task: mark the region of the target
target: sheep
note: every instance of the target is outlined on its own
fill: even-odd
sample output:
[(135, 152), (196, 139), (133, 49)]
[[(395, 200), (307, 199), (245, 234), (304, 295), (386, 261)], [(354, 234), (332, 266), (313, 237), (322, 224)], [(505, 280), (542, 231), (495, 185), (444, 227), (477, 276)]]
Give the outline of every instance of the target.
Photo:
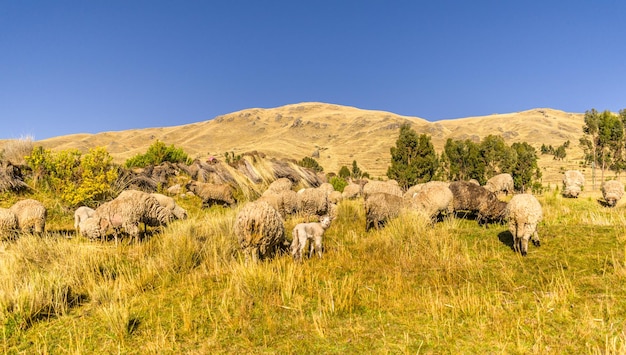
[(531, 194), (518, 194), (513, 197), (508, 204), (506, 211), (509, 230), (513, 236), (513, 247), (515, 252), (520, 252), (522, 256), (527, 256), (528, 242), (530, 238), (536, 247), (540, 246), (539, 236), (537, 230), (537, 225), (542, 219), (542, 207), (536, 198)]
[(17, 217), (14, 212), (9, 209), (5, 208), (0, 208), (0, 239), (13, 239), (16, 235), (18, 228), (18, 222)]
[(409, 187), (405, 193), (404, 192), (403, 196), (405, 200), (409, 201), (418, 193), (423, 189), (425, 188), (429, 188), (433, 186), (442, 186), (446, 188), (449, 187), (449, 182), (439, 181), (434, 180), (426, 183), (419, 183), (413, 186)]
[(88, 218), (93, 216), (95, 214), (95, 210), (89, 207), (85, 206), (81, 206), (76, 209), (74, 213), (74, 227), (80, 234), (80, 223)]
[(156, 199), (161, 205), (170, 211), (174, 219), (183, 220), (187, 218), (187, 211), (175, 202), (174, 198), (158, 193), (151, 193), (150, 195)]
[(233, 193), (233, 188), (228, 184), (220, 184), (204, 183), (196, 181), (191, 181), (185, 185), (187, 189), (202, 199), (204, 206), (211, 206), (215, 204), (226, 206), (233, 206), (236, 202)]
[(350, 183), (349, 184), (345, 186), (343, 191), (342, 194), (342, 198), (345, 199), (355, 199), (362, 195), (362, 188), (360, 184)]
[(277, 192), (279, 192), (292, 189), (293, 185), (292, 181), (287, 178), (279, 178), (271, 183), (266, 191)]
[(614, 207), (624, 194), (624, 186), (619, 180), (614, 180), (604, 181), (601, 188), (603, 196), (607, 206)]
[(585, 182), (585, 178), (581, 172), (577, 170), (569, 170), (564, 173), (563, 180), (563, 185), (562, 196), (569, 198), (577, 198), (582, 190)]
[(400, 188), (395, 180), (391, 180), (389, 181), (370, 181), (366, 183), (363, 187), (363, 192), (364, 196), (375, 193), (380, 193), (380, 192), (394, 195), (398, 196), (402, 196), (404, 191)]
[(300, 223), (295, 226), (292, 233), (291, 253), (295, 261), (302, 261), (302, 254), (309, 240), (309, 258), (311, 258), (315, 249), (315, 251), (320, 259), (322, 256), (322, 240), (325, 230), (329, 228), (331, 223), (331, 217), (327, 215), (326, 216), (322, 216), (319, 222)]
[(262, 201), (266, 202), (273, 207), (280, 213), (283, 218), (285, 218), (289, 215), (294, 214), (298, 209), (298, 197), (296, 192), (292, 190), (286, 190), (278, 191), (266, 190), (260, 198), (255, 201)]
[(86, 237), (91, 240), (100, 239), (104, 236), (105, 231), (102, 230), (100, 221), (102, 220), (94, 214), (94, 215), (83, 220), (79, 222), (78, 230), (80, 234)]
[(323, 190), (316, 188), (306, 188), (301, 190), (297, 193), (298, 203), (298, 211), (303, 214), (308, 215), (315, 215), (320, 216), (328, 213), (329, 209), (329, 204), (328, 194)]
[(467, 181), (456, 181), (449, 184), (449, 187), (453, 194), (453, 208), (455, 213), (462, 211), (466, 211), (477, 214), (477, 220), (479, 225), (487, 226), (488, 223), (493, 222), (499, 223), (504, 221), (506, 214), (506, 209), (507, 203), (499, 200), (495, 194), (487, 190), (486, 188)]
[(329, 183), (322, 183), (321, 185), (317, 187), (319, 189), (326, 192), (328, 195), (334, 191), (335, 191), (333, 185)]
[(368, 194), (364, 201), (366, 216), (366, 232), (370, 230), (373, 227), (379, 229), (385, 225), (387, 221), (398, 216), (404, 204), (403, 197), (382, 192)]
[(17, 218), (19, 230), (25, 233), (32, 233), (41, 234), (44, 232), (47, 213), (45, 206), (39, 201), (32, 199), (26, 199), (17, 202), (9, 208), (14, 212)]
[(116, 241), (121, 228), (123, 228), (133, 241), (139, 237), (139, 223), (152, 226), (159, 225), (165, 225), (173, 219), (171, 211), (161, 205), (156, 198), (152, 196), (148, 193), (136, 190), (126, 190), (113, 200), (105, 203), (96, 208), (96, 212), (92, 218), (96, 219), (92, 221), (88, 220), (78, 226), (84, 234), (90, 236), (91, 239), (102, 238), (109, 228), (114, 229)]
[(342, 201), (343, 198), (342, 193), (343, 192), (337, 191), (333, 191), (328, 195), (328, 199), (330, 203), (331, 203), (337, 204)]
[(255, 261), (275, 255), (285, 244), (285, 231), (283, 219), (278, 211), (265, 202), (256, 202), (248, 202), (238, 213), (235, 220), (234, 228), (234, 232), (238, 239), (240, 247), (244, 254), (246, 261), (251, 259)]
[(425, 186), (412, 196), (408, 202), (410, 206), (425, 214), (431, 221), (435, 221), (438, 216), (442, 214), (444, 215), (453, 212), (453, 194), (447, 184), (425, 184)]
[(514, 189), (514, 182), (511, 174), (507, 173), (503, 173), (494, 176), (489, 179), (485, 185), (486, 189), (496, 194), (503, 193), (508, 196), (509, 193), (513, 193)]

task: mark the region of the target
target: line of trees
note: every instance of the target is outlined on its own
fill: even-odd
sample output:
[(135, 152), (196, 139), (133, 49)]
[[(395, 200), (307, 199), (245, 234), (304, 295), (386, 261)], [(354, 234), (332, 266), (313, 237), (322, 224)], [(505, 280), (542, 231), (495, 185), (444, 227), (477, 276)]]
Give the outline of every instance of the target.
[(387, 177), (398, 181), (399, 185), (405, 189), (416, 184), (438, 179), (455, 180), (466, 180), (475, 179), (483, 184), (491, 177), (500, 173), (510, 173), (514, 178), (514, 183), (517, 190), (523, 191), (529, 188), (539, 189), (541, 185), (537, 182), (541, 177), (541, 172), (537, 163), (538, 158), (535, 148), (525, 142), (517, 142), (509, 146), (500, 135), (489, 135), (478, 143), (468, 139), (464, 140), (448, 139), (441, 154), (437, 156), (429, 135), (425, 134), (418, 134), (407, 124), (400, 127), (400, 132), (395, 147), (391, 147), (391, 164), (387, 172)]
[(626, 122), (626, 109), (621, 109), (617, 115), (607, 110), (600, 112), (594, 109), (585, 112), (583, 131), (584, 135), (580, 140), (580, 144), (583, 149), (585, 156), (585, 163), (591, 164), (593, 171), (594, 179), (593, 183), (595, 189), (595, 169), (600, 167), (601, 173), (601, 181), (604, 181), (604, 174), (606, 170), (611, 170), (619, 174), (626, 169), (626, 134), (625, 130)]

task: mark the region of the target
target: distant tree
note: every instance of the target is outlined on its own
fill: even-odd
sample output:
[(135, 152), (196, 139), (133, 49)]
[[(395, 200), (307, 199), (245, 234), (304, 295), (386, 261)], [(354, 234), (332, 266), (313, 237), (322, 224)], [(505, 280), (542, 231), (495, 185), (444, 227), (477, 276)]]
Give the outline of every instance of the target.
[(535, 148), (525, 142), (517, 142), (512, 144), (511, 149), (516, 154), (516, 162), (511, 171), (513, 177), (515, 189), (519, 191), (526, 191), (526, 189), (532, 187), (533, 181), (541, 178), (541, 171), (538, 166), (538, 159)]
[(439, 165), (439, 160), (429, 136), (425, 134), (418, 135), (408, 124), (404, 124), (400, 128), (399, 136), (396, 142), (396, 146), (391, 148), (391, 165), (388, 169), (387, 174), (388, 178), (396, 180), (401, 187), (405, 189), (420, 182), (427, 182), (436, 177)]
[(477, 179), (480, 183), (485, 183), (484, 175), (485, 165), (480, 153), (479, 145), (468, 139), (464, 141), (449, 139), (446, 142), (442, 156), (442, 160), (446, 162), (448, 168), (444, 172), (446, 176), (449, 180), (464, 180)]
[[(585, 153), (585, 157), (587, 162), (592, 164), (594, 171), (593, 175), (595, 176), (595, 167), (601, 168), (601, 181), (604, 181), (604, 171), (611, 166), (615, 167), (619, 167), (624, 144), (624, 124), (620, 116), (617, 116), (607, 110), (599, 114), (595, 109), (585, 112), (583, 130), (584, 136), (580, 139), (580, 143)], [(595, 189), (595, 178), (593, 182)]]
[(341, 167), (338, 173), (338, 177), (339, 176), (345, 179), (351, 176), (351, 173), (349, 168), (345, 165)]
[(298, 165), (311, 169), (317, 172), (323, 172), (323, 167), (313, 158), (307, 156), (303, 158), (299, 163), (298, 161)]
[(566, 149), (565, 145), (562, 145), (557, 148), (554, 153), (554, 159), (559, 160), (563, 160), (566, 156)]
[(360, 179), (362, 176), (362, 171), (358, 166), (356, 160), (353, 160), (352, 165), (352, 171), (351, 176), (355, 179)]
[(509, 147), (501, 136), (497, 135), (489, 135), (483, 139), (483, 140), (480, 144), (480, 151), (485, 164), (486, 179), (497, 174), (511, 171), (516, 162), (516, 156), (513, 150)]

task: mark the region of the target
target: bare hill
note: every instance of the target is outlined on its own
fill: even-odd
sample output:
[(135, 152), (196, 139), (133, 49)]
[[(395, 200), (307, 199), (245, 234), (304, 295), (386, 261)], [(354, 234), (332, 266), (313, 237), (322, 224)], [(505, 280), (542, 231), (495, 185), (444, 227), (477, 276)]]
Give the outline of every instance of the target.
[[(440, 152), (447, 138), (479, 140), (490, 134), (502, 135), (508, 143), (525, 141), (539, 149), (542, 144), (560, 145), (569, 139), (572, 143), (572, 148), (568, 150), (568, 161), (557, 164), (561, 166), (576, 166), (581, 157), (578, 140), (582, 136), (583, 114), (578, 114), (549, 109), (535, 109), (521, 112), (429, 122), (420, 118), (397, 115), (389, 112), (366, 110), (351, 107), (319, 103), (303, 103), (268, 109), (254, 108), (228, 114), (206, 121), (186, 125), (88, 134), (79, 134), (56, 137), (39, 141), (44, 147), (57, 150), (75, 148), (86, 152), (90, 147), (104, 146), (119, 163), (136, 154), (144, 153), (150, 144), (157, 140), (183, 148), (192, 158), (222, 157), (225, 152), (243, 153), (253, 151), (261, 151), (270, 157), (295, 159), (299, 160), (319, 151), (318, 161), (327, 172), (337, 172), (342, 165), (351, 166), (353, 160), (374, 177), (384, 176), (388, 167), (391, 147), (395, 145), (400, 124), (409, 122), (417, 132), (431, 135), (435, 148)], [(544, 171), (545, 181), (559, 180), (557, 168), (550, 157), (542, 157), (541, 162)]]

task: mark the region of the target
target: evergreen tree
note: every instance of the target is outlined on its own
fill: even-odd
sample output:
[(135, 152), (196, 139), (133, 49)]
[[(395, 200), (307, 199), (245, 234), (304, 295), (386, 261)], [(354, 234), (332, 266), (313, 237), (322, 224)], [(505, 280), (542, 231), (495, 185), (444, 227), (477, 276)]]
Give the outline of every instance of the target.
[(400, 126), (399, 137), (396, 142), (396, 146), (391, 148), (391, 166), (388, 168), (387, 177), (396, 180), (401, 187), (405, 189), (418, 183), (423, 182), (427, 182), (436, 177), (439, 161), (429, 135), (423, 134), (419, 135), (407, 124)]
[(526, 191), (527, 188), (531, 187), (534, 179), (541, 179), (541, 172), (537, 164), (538, 159), (535, 148), (525, 142), (519, 143), (512, 143), (511, 149), (517, 157), (516, 162), (512, 170), (512, 174), (514, 182), (514, 189), (520, 191)]

